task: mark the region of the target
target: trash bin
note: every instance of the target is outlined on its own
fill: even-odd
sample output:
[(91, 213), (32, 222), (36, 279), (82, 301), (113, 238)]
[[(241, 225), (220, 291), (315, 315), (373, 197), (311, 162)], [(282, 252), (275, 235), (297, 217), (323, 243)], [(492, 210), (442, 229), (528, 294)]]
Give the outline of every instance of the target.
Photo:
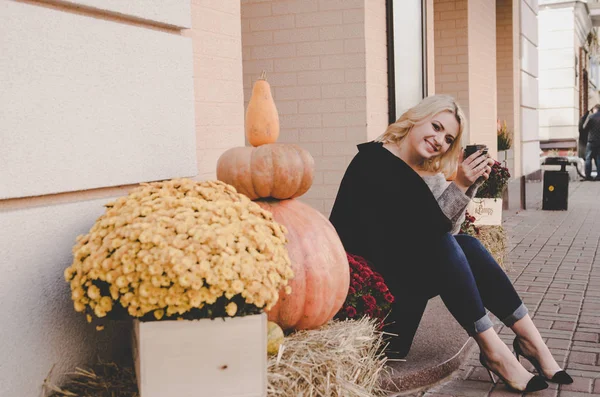
[(544, 172), (543, 183), (543, 193), (542, 210), (568, 210), (568, 204), (569, 174), (565, 167), (572, 164), (567, 157), (549, 157), (544, 160), (543, 165), (560, 165), (561, 169), (558, 171), (549, 170)]

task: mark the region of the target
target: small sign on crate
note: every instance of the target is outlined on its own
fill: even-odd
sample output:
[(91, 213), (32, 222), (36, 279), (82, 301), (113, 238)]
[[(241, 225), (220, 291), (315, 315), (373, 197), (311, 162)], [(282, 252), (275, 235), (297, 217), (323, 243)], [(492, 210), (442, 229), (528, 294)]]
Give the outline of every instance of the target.
[(478, 226), (485, 225), (501, 225), (502, 221), (502, 199), (492, 198), (474, 198), (468, 203), (467, 210), (470, 215), (474, 216), (476, 220), (473, 224)]

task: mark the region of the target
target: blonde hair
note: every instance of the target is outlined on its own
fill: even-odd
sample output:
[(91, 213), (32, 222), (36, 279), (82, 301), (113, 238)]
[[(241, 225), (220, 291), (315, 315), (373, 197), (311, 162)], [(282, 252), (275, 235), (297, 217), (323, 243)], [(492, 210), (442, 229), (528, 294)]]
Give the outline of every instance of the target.
[(460, 143), (466, 120), (463, 111), (452, 96), (446, 95), (433, 95), (423, 99), (420, 103), (404, 112), (394, 123), (390, 124), (384, 133), (375, 139), (375, 141), (385, 143), (400, 143), (410, 132), (414, 125), (422, 123), (425, 119), (430, 118), (439, 113), (445, 111), (449, 112), (455, 115), (459, 127), (457, 135), (447, 151), (443, 154), (424, 162), (422, 169), (426, 171), (441, 172), (447, 177), (453, 174), (456, 170), (460, 148)]

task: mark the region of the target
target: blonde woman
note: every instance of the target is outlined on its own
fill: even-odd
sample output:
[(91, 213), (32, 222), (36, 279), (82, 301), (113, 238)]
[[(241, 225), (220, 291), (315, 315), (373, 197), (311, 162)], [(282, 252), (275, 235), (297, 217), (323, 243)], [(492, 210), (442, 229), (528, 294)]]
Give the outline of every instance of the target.
[[(480, 362), (491, 374), (496, 373), (512, 390), (529, 392), (548, 388), (546, 380), (562, 384), (572, 383), (572, 378), (557, 364), (532, 321), (526, 308), (503, 271), (477, 239), (463, 235), (453, 235), (463, 218), (466, 205), (482, 181), (488, 178), (493, 160), (478, 152), (464, 159), (461, 153), (460, 142), (465, 123), (464, 114), (451, 96), (429, 96), (407, 111), (376, 140), (358, 145), (359, 152), (350, 163), (341, 183), (330, 219), (336, 229), (347, 252), (364, 257), (382, 274), (396, 299), (392, 311), (388, 331), (399, 336), (392, 338), (390, 350), (403, 358), (408, 352), (428, 300), (438, 294), (455, 318), (480, 347)], [(530, 360), (538, 370), (539, 376), (528, 372), (497, 335), (486, 312), (486, 307), (515, 332), (514, 348), (516, 353)], [(448, 186), (445, 177), (456, 170), (456, 179)]]

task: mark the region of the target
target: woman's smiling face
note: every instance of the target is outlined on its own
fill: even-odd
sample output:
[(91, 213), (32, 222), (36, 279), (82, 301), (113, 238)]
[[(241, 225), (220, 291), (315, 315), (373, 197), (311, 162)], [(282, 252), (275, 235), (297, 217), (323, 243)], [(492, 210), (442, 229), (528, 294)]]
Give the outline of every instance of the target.
[(457, 136), (459, 129), (459, 124), (454, 114), (448, 111), (443, 111), (429, 118), (427, 118), (422, 122), (413, 126), (405, 139), (405, 143), (417, 154), (425, 160), (444, 154), (450, 148)]

